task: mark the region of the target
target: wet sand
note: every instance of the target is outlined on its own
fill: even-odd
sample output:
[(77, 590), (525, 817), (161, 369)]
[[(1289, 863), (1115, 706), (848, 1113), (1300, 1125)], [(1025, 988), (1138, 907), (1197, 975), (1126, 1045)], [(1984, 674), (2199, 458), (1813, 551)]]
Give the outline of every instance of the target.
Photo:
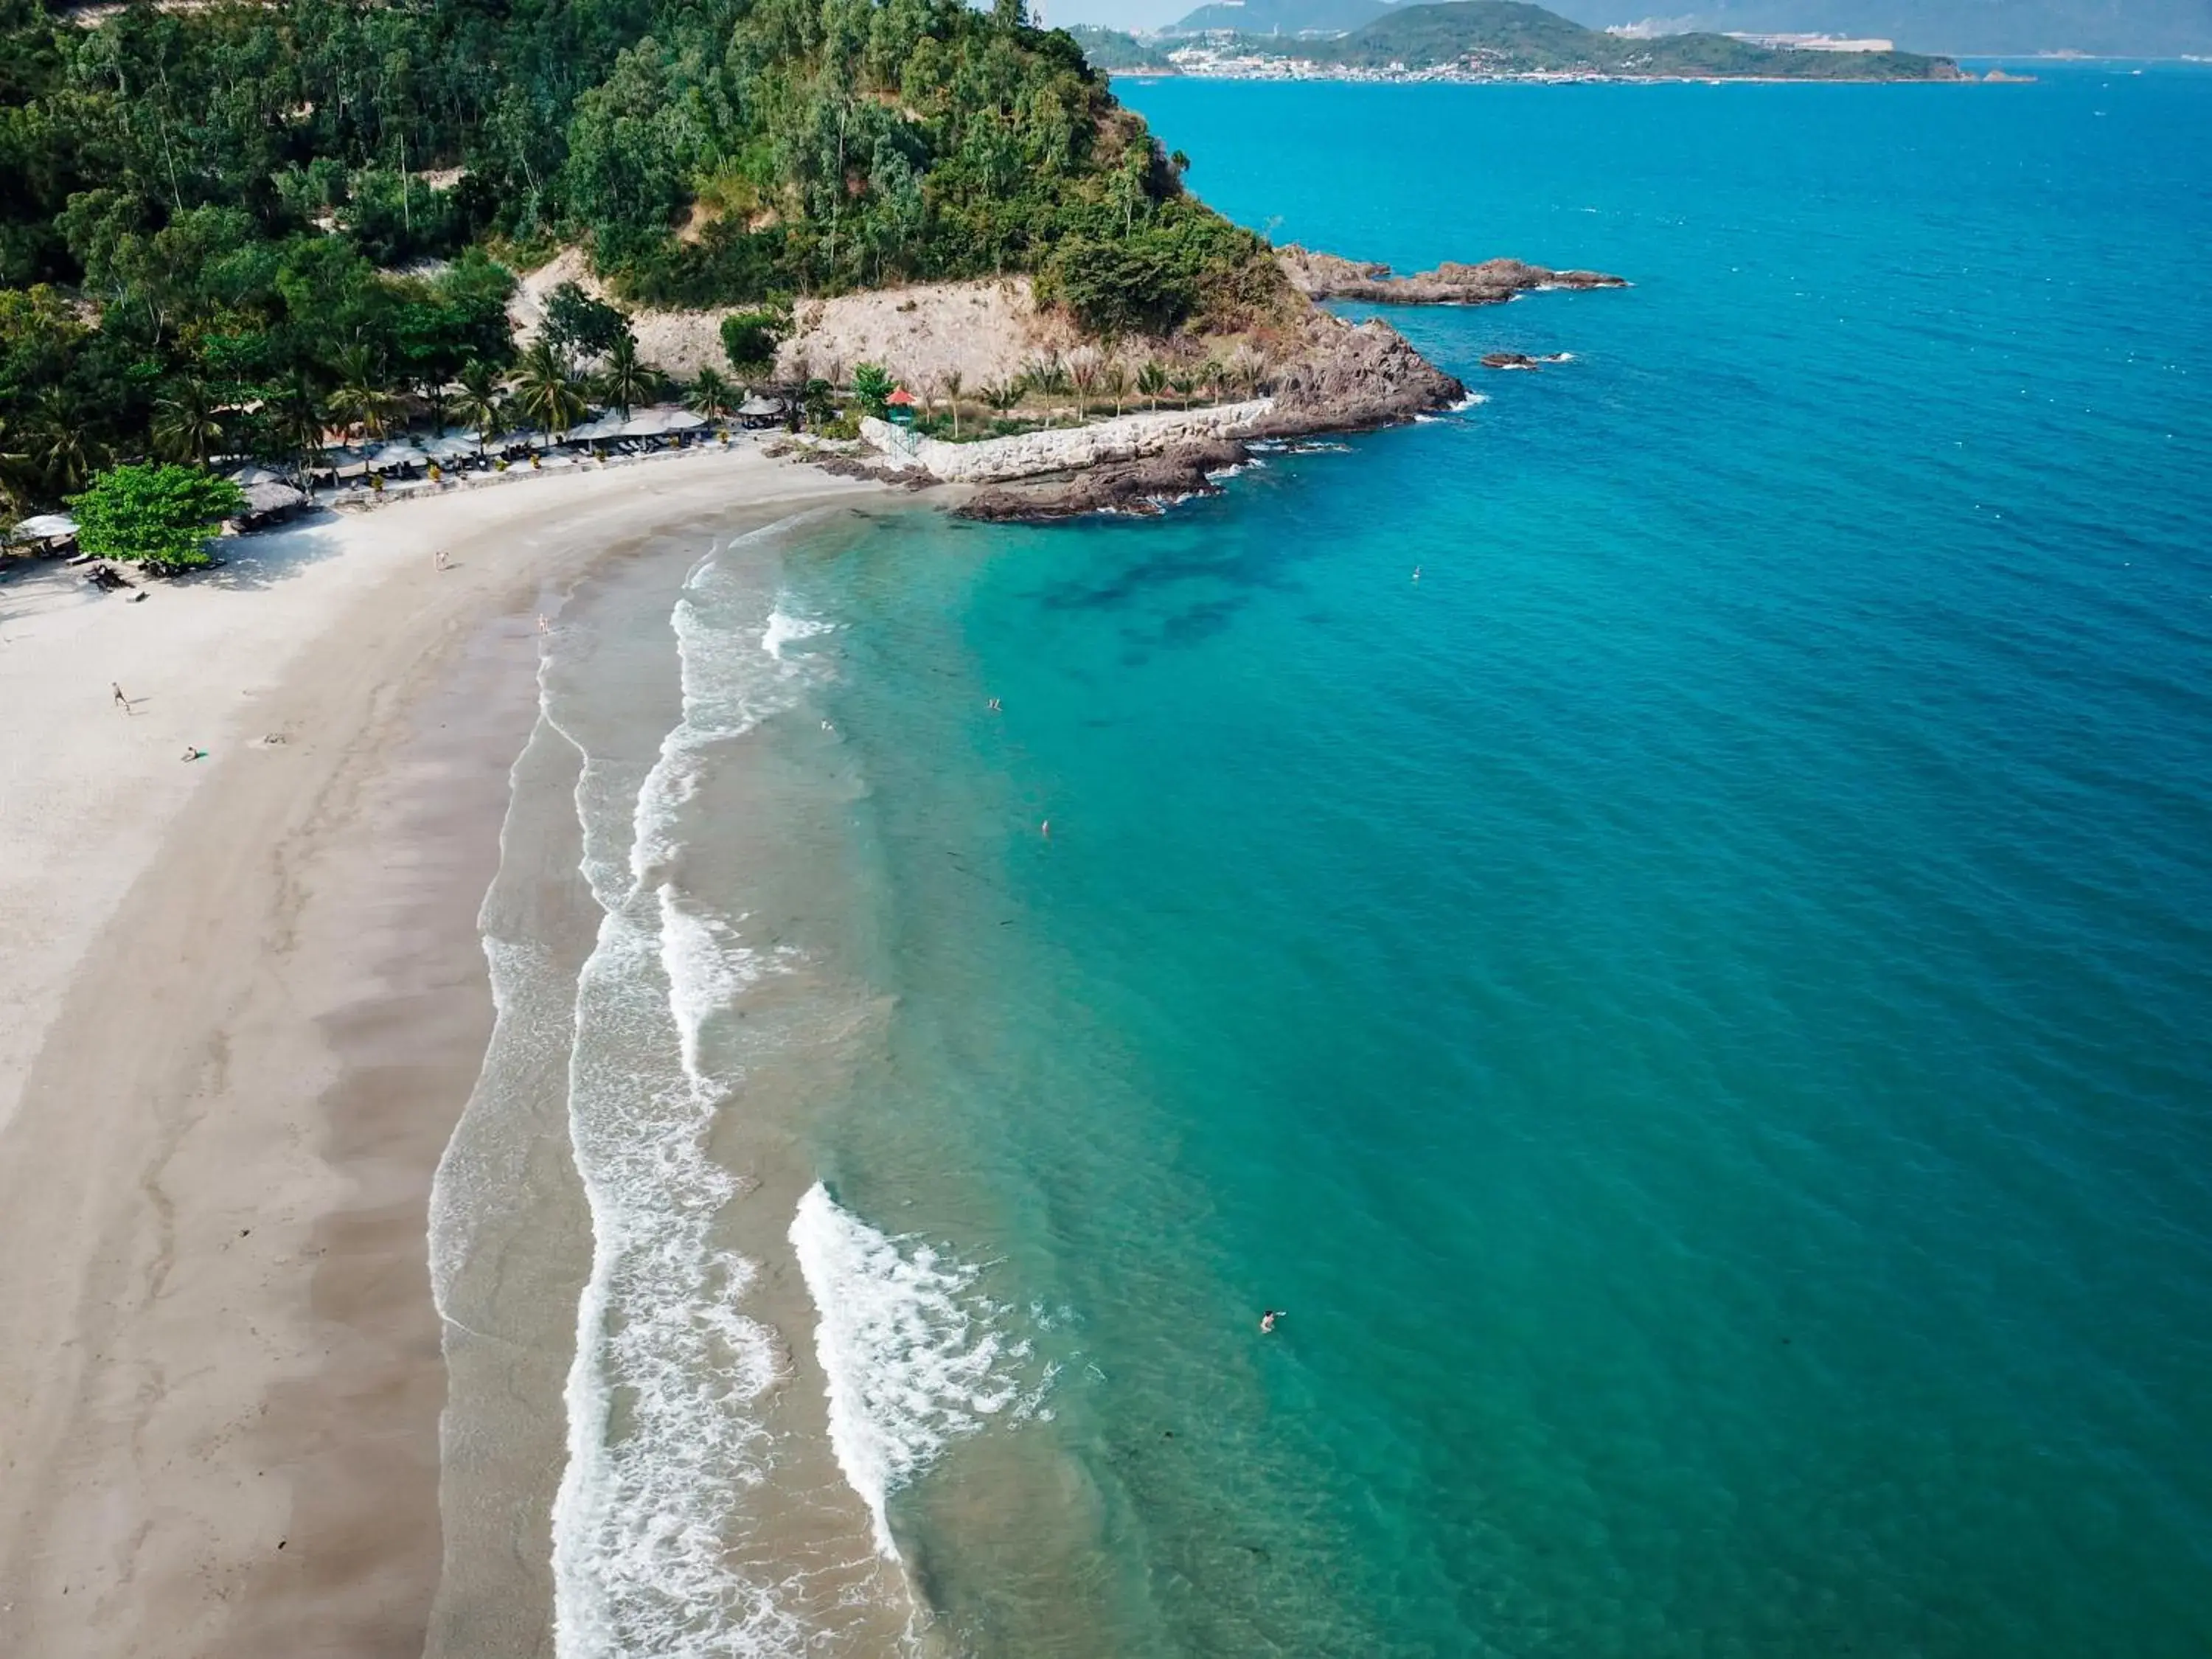
[[(0, 775), (0, 996), (11, 1032), (0, 1054), (0, 1650), (15, 1656), (419, 1655), (440, 1570), (437, 1428), (445, 1382), (425, 1265), (425, 1206), (432, 1171), (471, 1085), (492, 1021), (475, 912), (496, 862), (508, 772), (535, 712), (536, 617), (592, 564), (643, 535), (870, 491), (740, 454), (541, 481), (235, 544), (228, 579), (157, 590), (145, 605), (79, 601), (53, 571), (0, 587), (0, 691), (18, 712)], [(107, 704), (111, 678), (140, 702), (129, 717)]]

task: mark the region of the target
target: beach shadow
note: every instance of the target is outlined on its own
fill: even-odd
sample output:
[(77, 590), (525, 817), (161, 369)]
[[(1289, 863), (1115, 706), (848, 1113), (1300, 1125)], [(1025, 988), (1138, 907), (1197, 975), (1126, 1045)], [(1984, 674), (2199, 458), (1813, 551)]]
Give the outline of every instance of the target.
[(283, 525), (222, 540), (215, 549), (220, 562), (213, 568), (173, 579), (180, 582), (241, 590), (268, 588), (341, 551), (337, 530), (346, 521), (343, 516), (327, 507), (313, 507)]

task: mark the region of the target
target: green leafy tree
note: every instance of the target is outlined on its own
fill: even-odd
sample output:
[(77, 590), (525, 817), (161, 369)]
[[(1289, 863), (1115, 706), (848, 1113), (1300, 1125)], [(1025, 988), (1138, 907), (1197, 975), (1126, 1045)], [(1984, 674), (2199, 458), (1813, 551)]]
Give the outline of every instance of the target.
[(825, 379), (815, 378), (805, 381), (801, 396), (801, 404), (809, 423), (817, 428), (826, 425), (835, 417), (837, 405), (834, 386)]
[(982, 387), (980, 394), (988, 406), (1002, 417), (1020, 401), (1025, 389), (1023, 380), (1018, 377), (988, 383)]
[(778, 313), (757, 310), (726, 315), (720, 326), (721, 342), (729, 364), (741, 377), (756, 378), (770, 374), (785, 323)]
[(571, 359), (594, 359), (609, 355), (629, 331), (627, 318), (618, 308), (586, 293), (579, 283), (570, 281), (558, 285), (547, 298), (543, 336), (558, 352)]
[(166, 463), (118, 465), (100, 475), (87, 490), (70, 498), (82, 550), (97, 556), (141, 564), (161, 574), (211, 563), (205, 544), (224, 519), (244, 509), (246, 497), (237, 483), (196, 467)]
[(879, 418), (884, 414), (889, 398), (896, 388), (893, 378), (883, 366), (862, 362), (855, 368), (853, 379), (854, 393), (866, 413)]

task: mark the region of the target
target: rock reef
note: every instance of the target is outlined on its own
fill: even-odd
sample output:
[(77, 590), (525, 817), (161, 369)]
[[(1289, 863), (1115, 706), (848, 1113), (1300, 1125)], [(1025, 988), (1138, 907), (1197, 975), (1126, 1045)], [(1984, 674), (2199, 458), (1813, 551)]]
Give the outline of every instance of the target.
[(1072, 474), (981, 489), (957, 509), (957, 516), (989, 522), (1040, 522), (1107, 512), (1157, 514), (1176, 501), (1220, 491), (1212, 476), (1249, 460), (1249, 450), (1235, 440), (1216, 439), (1182, 444), (1157, 455), (1092, 468)]
[(1386, 264), (1353, 260), (1291, 245), (1278, 250), (1278, 258), (1291, 284), (1313, 300), (1351, 300), (1384, 303), (1431, 305), (1486, 305), (1507, 301), (1523, 293), (1550, 289), (1581, 289), (1628, 287), (1626, 278), (1588, 270), (1558, 270), (1504, 258), (1471, 264), (1448, 261), (1430, 270), (1407, 276), (1395, 275)]

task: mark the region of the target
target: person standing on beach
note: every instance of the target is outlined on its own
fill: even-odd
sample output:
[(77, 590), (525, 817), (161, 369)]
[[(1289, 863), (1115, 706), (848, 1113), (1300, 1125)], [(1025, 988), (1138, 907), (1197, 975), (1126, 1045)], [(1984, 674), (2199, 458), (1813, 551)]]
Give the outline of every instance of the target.
[(122, 708), (128, 716), (131, 712), (131, 702), (120, 687), (119, 683), (111, 682), (113, 704)]

